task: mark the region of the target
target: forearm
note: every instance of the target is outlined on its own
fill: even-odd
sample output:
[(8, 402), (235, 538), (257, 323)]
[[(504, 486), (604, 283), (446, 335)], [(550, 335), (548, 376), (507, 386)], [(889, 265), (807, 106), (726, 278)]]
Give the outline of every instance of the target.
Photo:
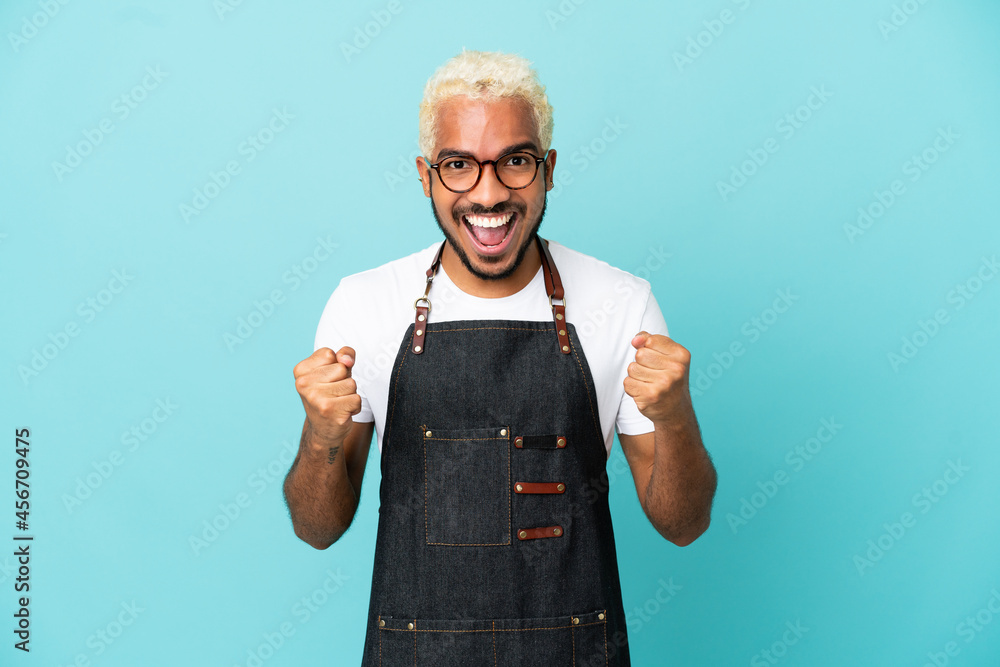
[(717, 483), (716, 471), (702, 442), (700, 431), (692, 409), (686, 419), (655, 424), (653, 462), (643, 504), (644, 509), (650, 521), (665, 538), (681, 546), (689, 545), (708, 528), (713, 500)]
[(352, 521), (358, 505), (358, 497), (348, 475), (343, 441), (323, 441), (315, 436), (307, 423), (303, 430), (298, 453), (284, 482), (284, 493), (296, 535), (315, 548), (325, 549), (342, 536)]

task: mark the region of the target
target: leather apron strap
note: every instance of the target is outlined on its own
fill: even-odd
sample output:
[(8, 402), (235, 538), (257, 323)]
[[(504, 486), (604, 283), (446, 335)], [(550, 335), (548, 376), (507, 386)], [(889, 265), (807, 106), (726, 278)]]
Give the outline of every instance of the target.
[[(571, 352), (569, 337), (566, 330), (565, 301), (564, 291), (560, 276), (548, 248), (548, 241), (536, 235), (536, 239), (539, 245), (542, 267), (546, 290), (553, 315), (560, 350), (564, 355)], [(431, 307), (429, 293), (433, 279), (439, 267), (446, 241), (444, 241), (437, 251), (430, 267), (426, 272), (426, 284), (424, 294), (415, 300), (415, 326), (411, 349), (414, 354), (420, 354), (426, 345), (425, 338), (426, 325)], [(562, 303), (554, 303), (554, 299)]]

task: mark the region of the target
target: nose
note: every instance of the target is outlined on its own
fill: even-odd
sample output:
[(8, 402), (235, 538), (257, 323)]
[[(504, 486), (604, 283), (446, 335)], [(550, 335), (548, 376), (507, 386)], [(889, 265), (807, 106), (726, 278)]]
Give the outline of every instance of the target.
[(510, 190), (496, 178), (496, 167), (495, 163), (483, 165), (479, 181), (473, 189), (466, 194), (467, 199), (472, 202), (490, 208), (510, 198)]

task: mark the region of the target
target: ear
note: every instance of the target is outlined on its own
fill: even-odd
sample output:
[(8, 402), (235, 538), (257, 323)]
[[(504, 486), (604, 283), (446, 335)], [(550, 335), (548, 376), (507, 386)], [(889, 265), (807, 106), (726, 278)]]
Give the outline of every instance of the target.
[(553, 174), (556, 161), (556, 149), (550, 149), (544, 163), (545, 169), (545, 177), (546, 191), (550, 190), (554, 187)]
[(431, 197), (430, 187), (431, 171), (426, 160), (423, 156), (418, 156), (416, 159), (416, 164), (418, 175), (422, 185), (425, 196), (429, 198)]

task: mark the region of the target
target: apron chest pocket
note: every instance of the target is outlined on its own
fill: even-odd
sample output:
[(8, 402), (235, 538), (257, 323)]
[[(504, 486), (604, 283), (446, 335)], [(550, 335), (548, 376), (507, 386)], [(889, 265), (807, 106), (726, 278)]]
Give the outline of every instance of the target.
[(441, 429), (422, 425), (423, 436), (426, 544), (448, 546), (494, 546), (511, 544), (510, 487), (510, 428), (503, 426), (469, 429)]
[(608, 665), (608, 653), (605, 609), (576, 615), (544, 618), (453, 620), (387, 617), (379, 616), (378, 647), (382, 666), (425, 665), (436, 667), (467, 667), (471, 665), (514, 665), (521, 667), (585, 666), (592, 667)]

